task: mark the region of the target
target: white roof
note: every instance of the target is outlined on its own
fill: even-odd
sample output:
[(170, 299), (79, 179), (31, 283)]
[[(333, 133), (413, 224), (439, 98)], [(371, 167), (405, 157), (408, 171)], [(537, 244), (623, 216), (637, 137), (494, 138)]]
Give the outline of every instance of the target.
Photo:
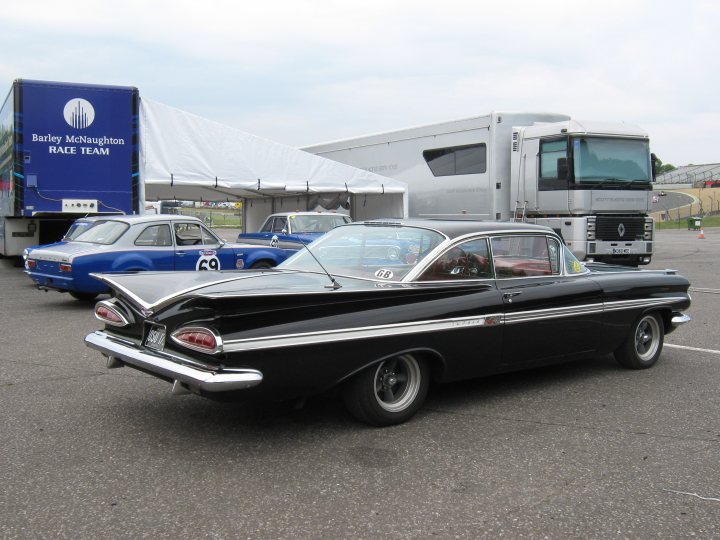
[(141, 171), (147, 200), (195, 200), (222, 201), (230, 199), (322, 193), (381, 194), (388, 193), (401, 194), (407, 191), (406, 183), (320, 157), (286, 145), (280, 144), (142, 97), (140, 110), (141, 118)]

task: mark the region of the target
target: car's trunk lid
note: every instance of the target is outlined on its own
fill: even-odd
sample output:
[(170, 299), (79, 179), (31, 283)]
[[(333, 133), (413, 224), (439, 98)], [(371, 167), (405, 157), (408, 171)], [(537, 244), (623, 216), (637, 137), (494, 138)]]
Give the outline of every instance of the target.
[[(210, 297), (253, 296), (275, 294), (323, 292), (329, 289), (330, 282), (327, 275), (320, 273), (302, 272), (287, 270), (268, 269), (260, 271), (194, 272), (155, 272), (90, 274), (95, 278), (104, 282), (120, 294), (134, 302), (142, 309), (155, 311), (180, 298), (197, 296)], [(349, 285), (354, 288), (366, 286), (373, 287), (371, 282), (360, 283)], [(349, 280), (355, 282), (360, 280)]]

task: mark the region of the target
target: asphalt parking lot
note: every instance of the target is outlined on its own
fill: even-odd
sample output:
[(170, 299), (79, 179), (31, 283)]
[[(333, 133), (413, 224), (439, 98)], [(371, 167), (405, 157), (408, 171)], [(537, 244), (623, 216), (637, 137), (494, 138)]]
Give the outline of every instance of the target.
[(421, 412), (408, 424), (382, 429), (369, 428), (352, 421), (334, 395), (310, 399), (303, 410), (284, 405), (252, 406), (214, 403), (195, 396), (171, 396), (169, 384), (128, 369), (107, 371), (99, 354), (83, 346), (83, 336), (99, 327), (90, 306), (58, 293), (37, 291), (22, 271), (3, 262), (0, 268), (2, 346), (0, 350), (0, 484), (0, 538), (657, 538), (720, 537), (720, 339), (716, 305), (720, 292), (720, 229), (706, 229), (704, 240), (694, 231), (660, 231), (652, 268), (678, 268), (693, 284), (692, 322), (668, 337), (660, 363), (651, 370), (632, 372), (620, 368), (611, 357), (436, 387)]

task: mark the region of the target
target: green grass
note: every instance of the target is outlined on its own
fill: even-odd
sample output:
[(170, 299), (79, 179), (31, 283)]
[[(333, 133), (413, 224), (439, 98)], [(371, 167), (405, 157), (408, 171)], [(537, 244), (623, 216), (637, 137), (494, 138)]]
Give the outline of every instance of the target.
[[(656, 228), (661, 230), (666, 229), (687, 229), (688, 222), (687, 218), (681, 220), (663, 221), (665, 222), (656, 221)], [(720, 215), (714, 215), (712, 216), (705, 216), (702, 220), (702, 228), (720, 227)]]
[(203, 208), (182, 208), (180, 212), (184, 215), (189, 215), (200, 218), (208, 225), (214, 228), (241, 228), (242, 224), (240, 210), (220, 209), (205, 207)]

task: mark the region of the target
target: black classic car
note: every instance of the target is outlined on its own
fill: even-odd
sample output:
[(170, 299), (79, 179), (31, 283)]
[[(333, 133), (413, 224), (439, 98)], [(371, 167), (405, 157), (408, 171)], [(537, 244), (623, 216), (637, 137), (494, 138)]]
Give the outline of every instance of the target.
[(129, 366), (171, 382), (173, 393), (193, 393), (220, 400), (301, 398), (339, 386), (348, 411), (359, 420), (379, 426), (404, 422), (421, 407), (432, 381), (444, 382), (613, 353), (622, 366), (637, 370), (654, 366), (661, 352), (665, 335), (691, 318), (681, 311), (689, 307), (688, 280), (671, 270), (641, 270), (598, 264), (582, 265), (552, 230), (530, 224), (462, 221), (405, 221), (399, 222), (362, 222), (339, 226), (273, 269), (220, 272), (116, 274), (95, 275), (113, 290), (113, 297), (96, 304), (95, 315), (106, 327), (85, 337), (87, 345), (102, 352), (110, 368)]

